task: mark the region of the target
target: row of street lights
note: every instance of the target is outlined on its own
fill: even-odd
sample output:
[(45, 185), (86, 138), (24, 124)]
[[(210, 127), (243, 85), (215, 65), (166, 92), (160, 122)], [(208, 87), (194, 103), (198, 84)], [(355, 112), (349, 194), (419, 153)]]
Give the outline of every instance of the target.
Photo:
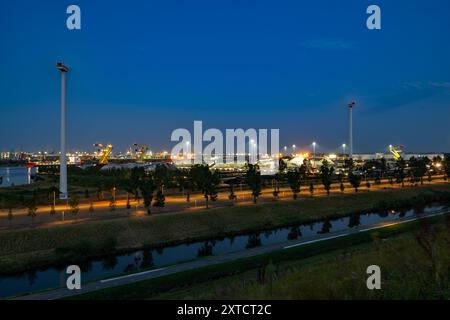
[[(349, 139), (350, 143), (349, 152), (349, 159), (353, 158), (353, 126), (352, 111), (355, 106), (355, 102), (351, 102), (346, 106), (348, 106), (349, 114)], [(317, 143), (316, 142), (312, 142), (313, 154), (313, 158), (316, 158), (316, 147)], [(347, 145), (344, 143), (343, 145), (342, 143), (343, 152), (344, 158), (346, 154), (346, 149)], [(293, 154), (295, 154), (296, 145), (294, 144), (292, 147)], [(285, 145), (284, 150), (286, 154), (287, 152), (287, 148)]]
[[(316, 142), (312, 142), (313, 156), (314, 159), (316, 156), (316, 148), (317, 144)], [(343, 145), (342, 143), (343, 155), (347, 154), (346, 153), (346, 148), (348, 146), (344, 143)], [(292, 150), (293, 154), (295, 154), (296, 148), (296, 144), (292, 145)], [(286, 146), (284, 146), (284, 152), (286, 155), (288, 147)]]

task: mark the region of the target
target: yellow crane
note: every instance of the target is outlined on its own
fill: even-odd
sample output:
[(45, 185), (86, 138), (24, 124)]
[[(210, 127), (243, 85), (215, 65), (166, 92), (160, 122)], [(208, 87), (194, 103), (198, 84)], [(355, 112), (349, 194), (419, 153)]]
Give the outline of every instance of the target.
[(108, 164), (109, 156), (110, 156), (113, 149), (113, 145), (111, 144), (107, 144), (105, 147), (104, 145), (100, 143), (97, 143), (93, 145), (95, 146), (93, 147), (97, 147), (98, 151), (99, 160), (99, 164), (105, 165)]
[(139, 144), (135, 143), (134, 146), (134, 150), (137, 162), (143, 162), (144, 160), (144, 158), (149, 148), (149, 146), (144, 144)]
[(401, 154), (403, 151), (403, 146), (394, 146), (390, 145), (389, 148), (390, 151), (393, 155), (394, 160), (399, 160), (401, 158)]

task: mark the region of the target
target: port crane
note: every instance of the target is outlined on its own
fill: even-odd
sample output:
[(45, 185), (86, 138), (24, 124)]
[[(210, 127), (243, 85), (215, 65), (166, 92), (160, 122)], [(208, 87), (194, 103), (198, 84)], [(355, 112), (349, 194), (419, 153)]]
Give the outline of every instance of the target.
[(134, 152), (136, 157), (136, 161), (139, 162), (143, 162), (144, 160), (144, 158), (149, 148), (149, 146), (144, 144), (137, 144), (136, 142), (133, 146), (134, 148)]
[(93, 144), (97, 149), (99, 160), (99, 164), (105, 165), (109, 163), (108, 162), (110, 156), (113, 149), (113, 145), (111, 144), (104, 145), (100, 143)]
[(393, 155), (394, 160), (398, 161), (401, 157), (401, 153), (403, 152), (403, 146), (394, 146), (390, 145), (389, 148), (389, 150)]

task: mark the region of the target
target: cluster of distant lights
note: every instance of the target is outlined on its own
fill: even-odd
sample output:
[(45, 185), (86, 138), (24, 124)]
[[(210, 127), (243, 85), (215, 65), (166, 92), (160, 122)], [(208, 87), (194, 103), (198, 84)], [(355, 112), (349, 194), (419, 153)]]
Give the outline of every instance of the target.
[[(317, 142), (312, 142), (311, 145), (313, 148), (314, 149), (318, 146)], [(297, 147), (294, 143), (291, 147), (294, 153), (295, 153), (295, 151)], [(344, 143), (341, 146), (343, 149), (345, 153), (345, 148), (348, 146)], [(286, 153), (288, 148), (287, 146), (283, 146), (285, 147), (283, 148)]]
[[(182, 155), (178, 155), (172, 154), (171, 157), (177, 160), (188, 159), (192, 159), (195, 155), (192, 153), (185, 153)], [(292, 146), (292, 155), (297, 156), (301, 156), (307, 158), (310, 156), (308, 152), (304, 152), (296, 153), (297, 146), (294, 143)], [(76, 151), (71, 153), (67, 153), (67, 156), (88, 156), (94, 154), (83, 151)], [(229, 153), (225, 155), (229, 156), (244, 156), (249, 155), (253, 152), (249, 152), (247, 153), (234, 153), (236, 154)], [(287, 154), (288, 148), (287, 146), (284, 146), (284, 155), (282, 152), (274, 157), (281, 157)], [(36, 153), (39, 155), (53, 155), (56, 153), (50, 153), (46, 151), (40, 151)], [(257, 147), (257, 143), (253, 140), (250, 140), (250, 144), (253, 148)], [(317, 146), (317, 142), (312, 142), (311, 145), (313, 148), (315, 154), (315, 149)], [(159, 153), (166, 156), (170, 153), (167, 151), (163, 151)], [(341, 146), (345, 154), (345, 149), (347, 146), (344, 142)], [(338, 157), (334, 154), (330, 154), (328, 158), (335, 158)], [(263, 157), (269, 157), (268, 154), (257, 154)], [(131, 151), (127, 151), (126, 154), (131, 156), (132, 152)], [(153, 152), (149, 151), (148, 154), (153, 155)], [(190, 142), (186, 142), (186, 145), (189, 146)], [(60, 151), (55, 154), (60, 154)]]
[[(171, 154), (170, 156), (172, 160), (191, 160), (195, 158), (195, 153), (184, 153), (182, 154)], [(311, 157), (310, 152), (296, 152), (297, 147), (294, 143), (291, 147), (293, 152), (289, 154), (295, 157), (301, 157), (306, 159)], [(280, 158), (288, 154), (288, 146), (283, 147), (284, 152), (271, 156), (268, 154), (260, 154), (258, 153), (256, 154), (262, 158)], [(224, 156), (248, 156), (252, 154), (251, 150), (256, 150), (251, 148), (250, 152), (244, 153), (229, 153), (222, 155), (216, 155), (209, 158), (212, 160), (214, 160)], [(76, 152), (67, 153), (67, 156), (72, 158), (86, 156), (90, 156), (94, 154), (83, 151), (74, 151)], [(30, 155), (38, 155), (42, 156), (53, 155), (59, 155), (60, 152), (55, 153), (46, 151), (39, 151), (36, 153)], [(315, 141), (311, 143), (313, 150), (314, 157), (315, 157), (316, 147), (319, 145)], [(327, 158), (332, 159), (337, 159), (339, 155), (332, 153), (327, 156)], [(257, 144), (252, 138), (250, 141), (250, 146), (253, 148), (257, 148)], [(168, 151), (162, 150), (159, 154), (165, 157), (169, 155)], [(348, 144), (343, 143), (340, 147), (343, 149), (343, 154), (344, 154)], [(442, 167), (441, 163), (433, 163), (432, 165), (437, 168)], [(14, 154), (10, 152), (3, 152), (2, 155), (3, 156)], [(154, 154), (149, 149), (148, 153), (151, 157)], [(131, 155), (132, 151), (128, 151), (124, 154)], [(186, 142), (186, 145), (189, 146), (190, 142)], [(392, 148), (392, 145), (389, 145), (389, 148)]]

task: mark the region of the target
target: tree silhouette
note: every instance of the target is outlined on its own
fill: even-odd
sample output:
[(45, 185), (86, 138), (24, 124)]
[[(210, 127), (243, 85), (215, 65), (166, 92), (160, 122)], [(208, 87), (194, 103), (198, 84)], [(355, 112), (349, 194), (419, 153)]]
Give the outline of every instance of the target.
[(192, 167), (191, 172), (191, 177), (197, 189), (201, 191), (205, 199), (206, 208), (209, 209), (209, 200), (214, 201), (217, 199), (217, 188), (220, 183), (220, 174), (216, 171), (211, 171), (209, 166), (205, 164), (197, 164)]
[(32, 224), (34, 224), (34, 218), (36, 217), (37, 213), (37, 201), (35, 193), (32, 198), (27, 201), (28, 216), (30, 216), (32, 220)]
[(257, 234), (253, 234), (249, 236), (248, 241), (246, 247), (248, 249), (256, 247), (261, 246), (261, 242), (260, 235), (258, 232)]
[(351, 214), (349, 218), (349, 222), (348, 227), (351, 228), (358, 226), (361, 224), (360, 221), (360, 215), (358, 214)]
[(94, 211), (94, 206), (92, 201), (91, 200), (90, 205), (88, 210), (90, 214), (91, 216)]
[(144, 205), (147, 210), (147, 214), (150, 215), (151, 213), (150, 207), (154, 196), (154, 192), (156, 188), (156, 186), (154, 182), (153, 176), (150, 172), (141, 177), (139, 184), (139, 189), (141, 193), (144, 203)]
[(55, 186), (51, 186), (48, 190), (47, 196), (50, 197), (51, 197), (51, 203), (54, 204), (54, 200), (58, 197), (59, 197), (59, 193), (60, 193), (59, 189)]
[(154, 207), (158, 207), (161, 208), (165, 206), (165, 197), (161, 190), (158, 190), (156, 194), (155, 200), (153, 204)]
[(261, 188), (261, 175), (258, 164), (253, 164), (247, 163), (246, 166), (247, 169), (246, 174), (247, 183), (252, 191), (253, 201), (256, 205), (257, 202), (257, 198), (261, 195), (262, 186)]
[(79, 201), (75, 194), (72, 196), (71, 196), (68, 202), (69, 205), (73, 214), (76, 215), (79, 211)]
[(450, 176), (450, 154), (446, 154), (444, 158), (443, 165), (445, 175), (448, 179)]
[(300, 194), (301, 188), (301, 184), (302, 174), (301, 169), (298, 167), (287, 172), (287, 181), (292, 191), (293, 195), (293, 199), (297, 199), (299, 192)]
[(326, 191), (328, 196), (330, 193), (330, 191), (332, 183), (332, 179), (334, 171), (334, 169), (329, 163), (327, 160), (323, 160), (322, 165), (319, 172), (321, 179), (323, 186), (324, 184), (324, 188)]
[(356, 174), (352, 171), (350, 171), (349, 174), (349, 181), (352, 186), (355, 190), (355, 192), (358, 192), (358, 188), (360, 187), (361, 181), (361, 176), (358, 174)]
[(182, 191), (184, 195), (185, 193), (186, 199), (188, 203), (190, 200), (190, 191), (193, 185), (191, 180), (191, 176), (189, 170), (185, 169), (177, 169), (174, 175), (176, 183), (180, 191)]
[(8, 210), (8, 216), (7, 216), (9, 223), (9, 228), (11, 228), (12, 221), (14, 217), (13, 212), (11, 207), (9, 207)]
[(323, 224), (322, 229), (317, 233), (322, 234), (329, 233), (332, 227), (332, 223), (331, 225), (330, 221), (326, 220)]
[(148, 250), (144, 250), (142, 254), (142, 260), (140, 268), (142, 268), (141, 269), (150, 267), (154, 265), (153, 255), (152, 251)]
[(292, 240), (297, 239), (302, 236), (302, 234), (300, 228), (301, 227), (292, 227), (289, 233), (288, 234), (288, 240)]
[(154, 173), (154, 180), (157, 187), (161, 192), (163, 192), (163, 188), (170, 183), (171, 175), (166, 165), (160, 164), (156, 166)]
[(417, 158), (415, 157), (411, 157), (409, 161), (409, 165), (414, 182), (420, 181), (423, 186), (423, 178), (427, 172), (428, 170), (427, 166), (430, 165), (430, 160), (426, 157)]
[(406, 161), (402, 158), (401, 158), (396, 162), (395, 167), (395, 174), (397, 181), (397, 182), (402, 184), (402, 187), (404, 187), (404, 181), (406, 177), (406, 171), (405, 173), (406, 167)]
[(309, 191), (311, 195), (312, 197), (314, 193), (314, 186), (313, 182), (311, 182), (309, 187)]
[(235, 193), (234, 192), (234, 183), (235, 182), (231, 181), (229, 183), (230, 192), (229, 197), (228, 195), (229, 200), (236, 201), (237, 199), (237, 197)]
[(213, 245), (206, 241), (203, 246), (199, 248), (197, 253), (197, 257), (200, 257), (211, 256), (213, 252)]

